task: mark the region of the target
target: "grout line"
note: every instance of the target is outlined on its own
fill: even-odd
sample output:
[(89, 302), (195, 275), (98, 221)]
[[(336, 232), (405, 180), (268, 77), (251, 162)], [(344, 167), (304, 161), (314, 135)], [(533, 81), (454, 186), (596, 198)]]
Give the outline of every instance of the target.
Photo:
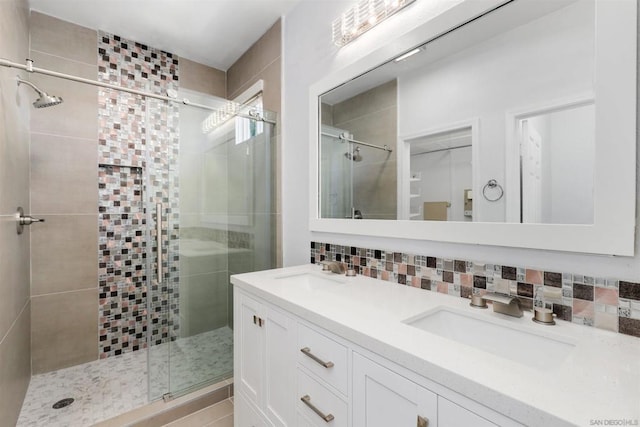
[(44, 51), (30, 48), (30, 52), (38, 53), (59, 59), (77, 64), (83, 65), (94, 68), (97, 70), (98, 67), (97, 62), (97, 54), (98, 56), (97, 50), (95, 51), (96, 55), (96, 63), (94, 64), (84, 62), (69, 58), (58, 55), (53, 54), (49, 52)]
[[(274, 59), (264, 67), (258, 71), (249, 78), (239, 87), (230, 95), (229, 94), (228, 98), (232, 99), (236, 97), (242, 93), (244, 89), (248, 88), (254, 83), (256, 79), (259, 79), (259, 76), (267, 69), (277, 61), (278, 61), (283, 57), (280, 55)], [(282, 100), (280, 102), (282, 105)], [(280, 117), (277, 118), (280, 119)]]
[(78, 292), (96, 291), (100, 289), (99, 288), (96, 284), (96, 287), (90, 288), (85, 288), (74, 290), (64, 291), (58, 292), (54, 292), (43, 294), (32, 295), (31, 298), (35, 298), (44, 297), (63, 294), (68, 294)]
[(79, 140), (95, 142), (97, 143), (98, 137), (97, 139), (97, 134), (95, 140), (94, 138), (82, 137), (70, 135), (64, 135), (39, 131), (30, 131), (29, 133), (32, 135), (52, 136), (55, 137), (69, 139)]
[(0, 341), (0, 346), (2, 345), (7, 338), (22, 315), (26, 308), (30, 303), (31, 302), (31, 298), (27, 298), (26, 302), (8, 329), (6, 333), (2, 338)]

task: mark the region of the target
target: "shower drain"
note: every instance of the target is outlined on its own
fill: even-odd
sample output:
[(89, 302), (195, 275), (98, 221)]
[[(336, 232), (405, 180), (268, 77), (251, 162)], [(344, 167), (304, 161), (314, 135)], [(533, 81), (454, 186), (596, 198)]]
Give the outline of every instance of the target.
[(54, 410), (55, 409), (60, 409), (66, 407), (70, 405), (74, 402), (74, 399), (72, 398), (66, 398), (58, 401), (52, 406)]

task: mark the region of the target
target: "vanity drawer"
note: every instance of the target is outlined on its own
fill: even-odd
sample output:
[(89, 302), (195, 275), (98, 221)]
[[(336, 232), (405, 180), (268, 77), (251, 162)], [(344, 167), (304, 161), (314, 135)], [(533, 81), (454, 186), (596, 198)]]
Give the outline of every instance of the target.
[(298, 368), (297, 371), (297, 412), (301, 414), (315, 425), (320, 426), (330, 425), (332, 427), (348, 427), (348, 404), (317, 381)]
[(343, 394), (347, 395), (348, 389), (348, 349), (343, 345), (335, 341), (321, 333), (304, 325), (298, 324), (298, 362), (303, 366), (323, 380), (334, 387)]

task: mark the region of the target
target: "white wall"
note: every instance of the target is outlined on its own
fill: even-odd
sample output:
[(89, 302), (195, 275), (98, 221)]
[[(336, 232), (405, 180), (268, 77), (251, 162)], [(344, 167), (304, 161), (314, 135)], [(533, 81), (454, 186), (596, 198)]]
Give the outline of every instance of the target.
[[(284, 97), (283, 128), (283, 217), (284, 265), (304, 264), (309, 261), (309, 244), (311, 240), (366, 247), (410, 252), (441, 257), (451, 257), (529, 267), (630, 279), (637, 279), (639, 274), (640, 257), (611, 257), (546, 251), (398, 239), (310, 232), (308, 225), (309, 187), (308, 174), (309, 140), (308, 106), (309, 86), (329, 73), (344, 67), (373, 51), (379, 45), (393, 42), (394, 37), (409, 31), (438, 13), (460, 2), (458, 1), (437, 0), (416, 2), (405, 10), (342, 49), (333, 46), (331, 39), (331, 21), (355, 2), (345, 1), (307, 1), (302, 2), (285, 17), (284, 41), (283, 92)], [(636, 254), (639, 240), (636, 235)]]
[(447, 221), (471, 221), (470, 217), (464, 217), (464, 189), (471, 189), (472, 177), (472, 151), (471, 147), (450, 150), (411, 156), (411, 172), (421, 172), (420, 193), (419, 203), (445, 201), (450, 203), (447, 217)]

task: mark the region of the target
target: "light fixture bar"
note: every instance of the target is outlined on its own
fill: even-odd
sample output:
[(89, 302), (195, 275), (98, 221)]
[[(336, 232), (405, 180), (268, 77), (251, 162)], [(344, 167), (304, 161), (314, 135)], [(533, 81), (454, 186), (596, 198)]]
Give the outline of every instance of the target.
[(401, 55), (394, 59), (394, 62), (400, 62), (420, 52), (421, 50), (421, 48), (416, 48), (406, 53)]
[(415, 1), (416, 0), (361, 0), (351, 8), (343, 13), (340, 17), (334, 20), (332, 24), (332, 36), (334, 44), (342, 47), (373, 27)]

